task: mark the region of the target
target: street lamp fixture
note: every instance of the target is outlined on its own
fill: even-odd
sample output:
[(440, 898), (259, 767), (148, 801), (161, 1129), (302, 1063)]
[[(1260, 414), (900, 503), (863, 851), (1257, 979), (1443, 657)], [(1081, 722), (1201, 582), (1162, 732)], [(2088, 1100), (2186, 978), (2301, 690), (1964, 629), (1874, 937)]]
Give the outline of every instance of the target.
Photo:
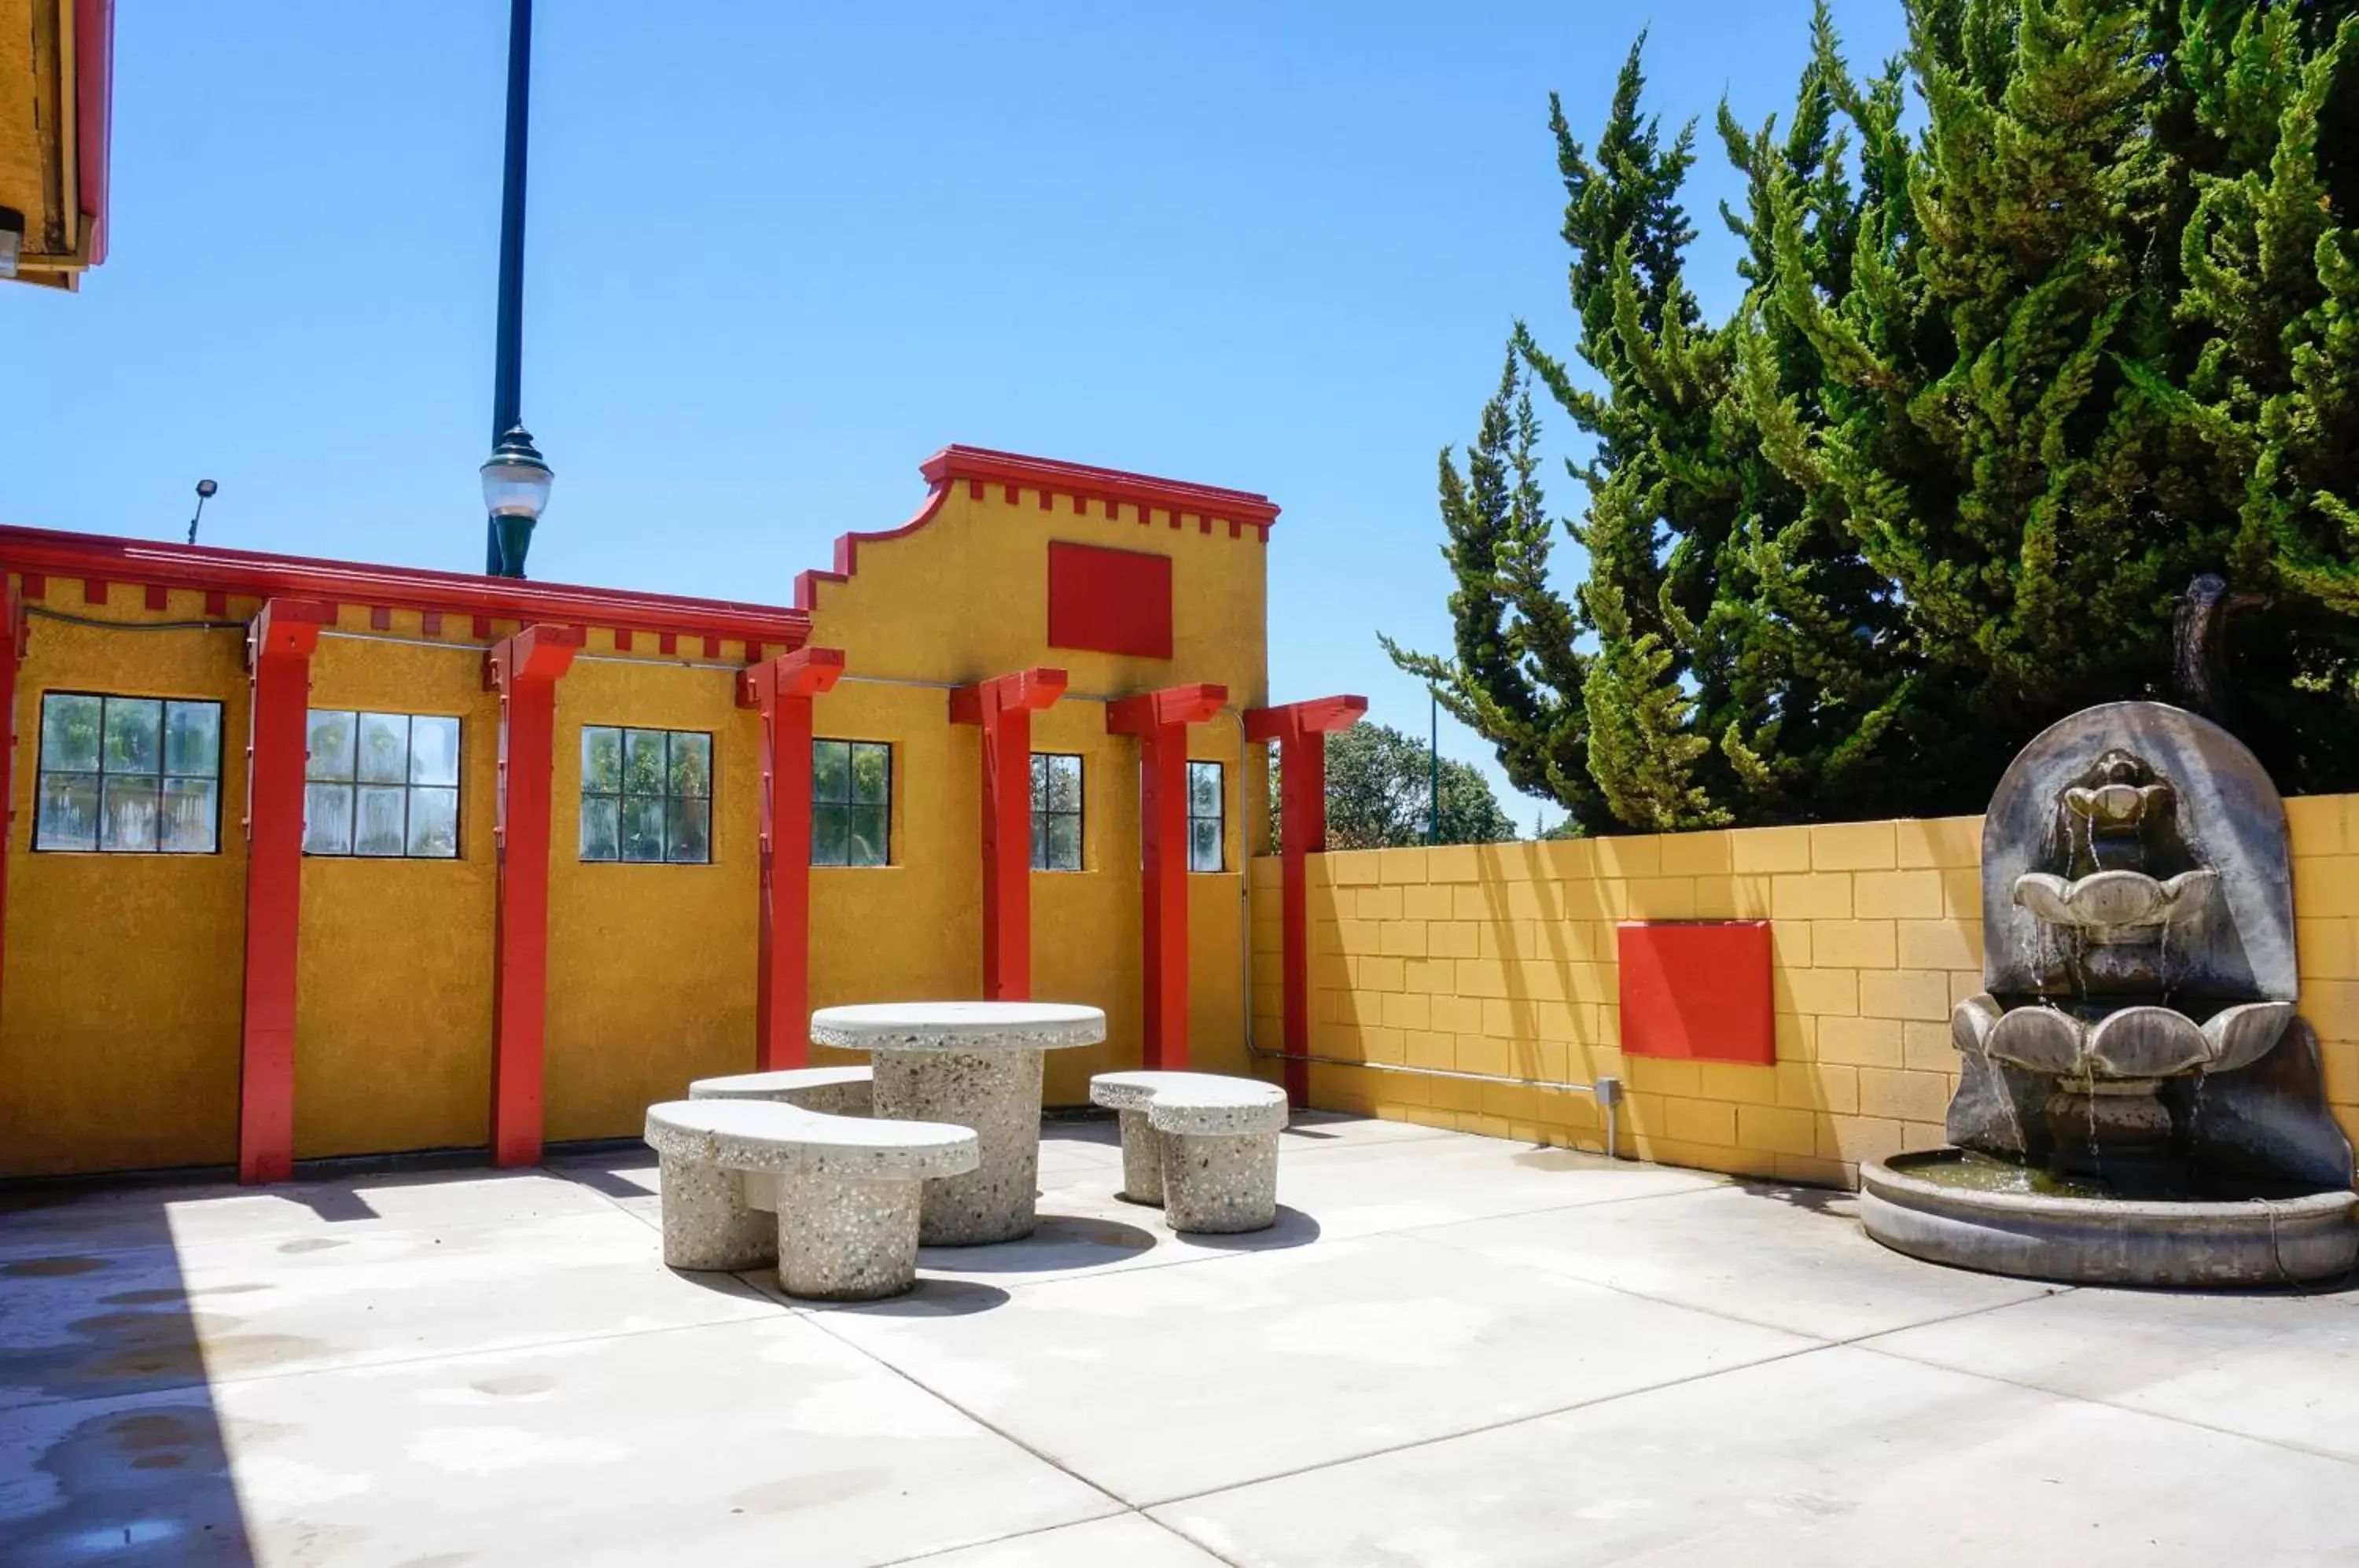
[(548, 504), (554, 474), (521, 425), (509, 428), (480, 471), (484, 495), (499, 555), (495, 574), (521, 579), (534, 527)]

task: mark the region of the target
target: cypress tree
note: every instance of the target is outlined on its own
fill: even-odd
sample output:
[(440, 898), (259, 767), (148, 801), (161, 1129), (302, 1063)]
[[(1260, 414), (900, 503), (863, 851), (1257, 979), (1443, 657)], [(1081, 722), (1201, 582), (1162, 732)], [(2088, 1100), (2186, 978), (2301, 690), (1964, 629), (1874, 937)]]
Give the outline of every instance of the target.
[[(1549, 585), (1527, 404), (1512, 368), (1469, 455), (1470, 485), (1441, 463), (1456, 657), (1393, 653), (1496, 745), (1517, 787), (1555, 796), (1588, 832), (1976, 809), (2008, 757), (2038, 728), (2086, 702), (2168, 693), (2173, 609), (2196, 572), (2217, 572), (2268, 605), (2233, 623), (2240, 728), (2289, 789), (2359, 786), (2359, 236), (2349, 218), (2359, 194), (2359, 0), (1914, 0), (1906, 53), (1864, 82), (1851, 75), (1822, 7), (1788, 126), (1746, 131), (1723, 104), (1719, 138), (1746, 183), (1743, 211), (1723, 213), (1744, 245), (1745, 298), (1725, 323), (1703, 323), (1680, 270), (1691, 234), (1678, 200), (1693, 144), (1643, 115), (1639, 49), (1625, 61), (1594, 154), (1573, 140), (1552, 98), (1581, 356), (1603, 391), (1587, 391), (1518, 326), (1517, 354), (1595, 446), (1573, 535), (1589, 553), (1584, 581), (1568, 596)], [(1485, 498), (1485, 463), (1523, 475), (1511, 503)], [(1912, 86), (1924, 124), (1902, 123)]]

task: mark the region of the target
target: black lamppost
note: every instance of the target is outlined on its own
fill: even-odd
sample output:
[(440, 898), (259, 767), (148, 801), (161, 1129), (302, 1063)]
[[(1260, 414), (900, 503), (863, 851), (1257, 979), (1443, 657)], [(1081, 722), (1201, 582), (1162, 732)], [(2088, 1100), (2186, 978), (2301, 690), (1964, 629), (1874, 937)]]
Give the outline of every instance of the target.
[(495, 406), (492, 425), (494, 451), (481, 470), (488, 514), (486, 571), (489, 574), (522, 578), (533, 528), (548, 499), (553, 474), (522, 427), (520, 412), (520, 354), (532, 0), (511, 0), (503, 203), (496, 332)]

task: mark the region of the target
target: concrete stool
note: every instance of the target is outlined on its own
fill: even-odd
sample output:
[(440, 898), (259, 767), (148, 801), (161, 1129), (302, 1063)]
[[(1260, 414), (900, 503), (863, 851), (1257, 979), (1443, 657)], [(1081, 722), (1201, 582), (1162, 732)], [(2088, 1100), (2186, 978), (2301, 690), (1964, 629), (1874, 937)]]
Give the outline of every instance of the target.
[(658, 1104), (647, 1111), (645, 1139), (660, 1159), (664, 1257), (668, 1267), (693, 1270), (738, 1270), (776, 1263), (782, 1290), (799, 1299), (849, 1301), (879, 1299), (906, 1291), (915, 1281), (919, 1195), (924, 1180), (972, 1171), (978, 1159), (976, 1135), (965, 1127), (921, 1122), (864, 1120), (820, 1113), (772, 1101), (709, 1098)]
[(1275, 1223), (1277, 1138), (1289, 1116), (1283, 1089), (1259, 1081), (1201, 1073), (1149, 1071), (1098, 1074), (1092, 1079), (1092, 1101), (1118, 1111), (1124, 1156), (1125, 1198), (1135, 1203), (1163, 1204), (1170, 1228), (1181, 1233), (1223, 1234), (1265, 1229)]
[(784, 1070), (712, 1077), (691, 1082), (689, 1091), (690, 1099), (734, 1099), (776, 1101), (826, 1114), (861, 1117), (872, 1116), (873, 1068), (867, 1065), (845, 1065)]

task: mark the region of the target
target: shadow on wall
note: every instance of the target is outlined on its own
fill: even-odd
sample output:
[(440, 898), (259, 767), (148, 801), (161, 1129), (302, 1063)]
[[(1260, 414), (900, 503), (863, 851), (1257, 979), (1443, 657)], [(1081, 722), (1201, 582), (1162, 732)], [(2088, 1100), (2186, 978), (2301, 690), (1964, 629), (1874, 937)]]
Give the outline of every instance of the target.
[[(89, 1562), (144, 1568), (238, 1568), (256, 1563), (233, 1483), (223, 1427), (211, 1397), (206, 1353), (198, 1337), (201, 1312), (221, 1345), (238, 1345), (215, 1320), (234, 1313), (234, 1285), (192, 1299), (183, 1281), (161, 1193), (27, 1189), (0, 1193), (0, 1565), (58, 1565)], [(342, 1195), (366, 1214), (366, 1202), (348, 1191)], [(241, 1353), (266, 1355), (268, 1346), (245, 1345)]]

